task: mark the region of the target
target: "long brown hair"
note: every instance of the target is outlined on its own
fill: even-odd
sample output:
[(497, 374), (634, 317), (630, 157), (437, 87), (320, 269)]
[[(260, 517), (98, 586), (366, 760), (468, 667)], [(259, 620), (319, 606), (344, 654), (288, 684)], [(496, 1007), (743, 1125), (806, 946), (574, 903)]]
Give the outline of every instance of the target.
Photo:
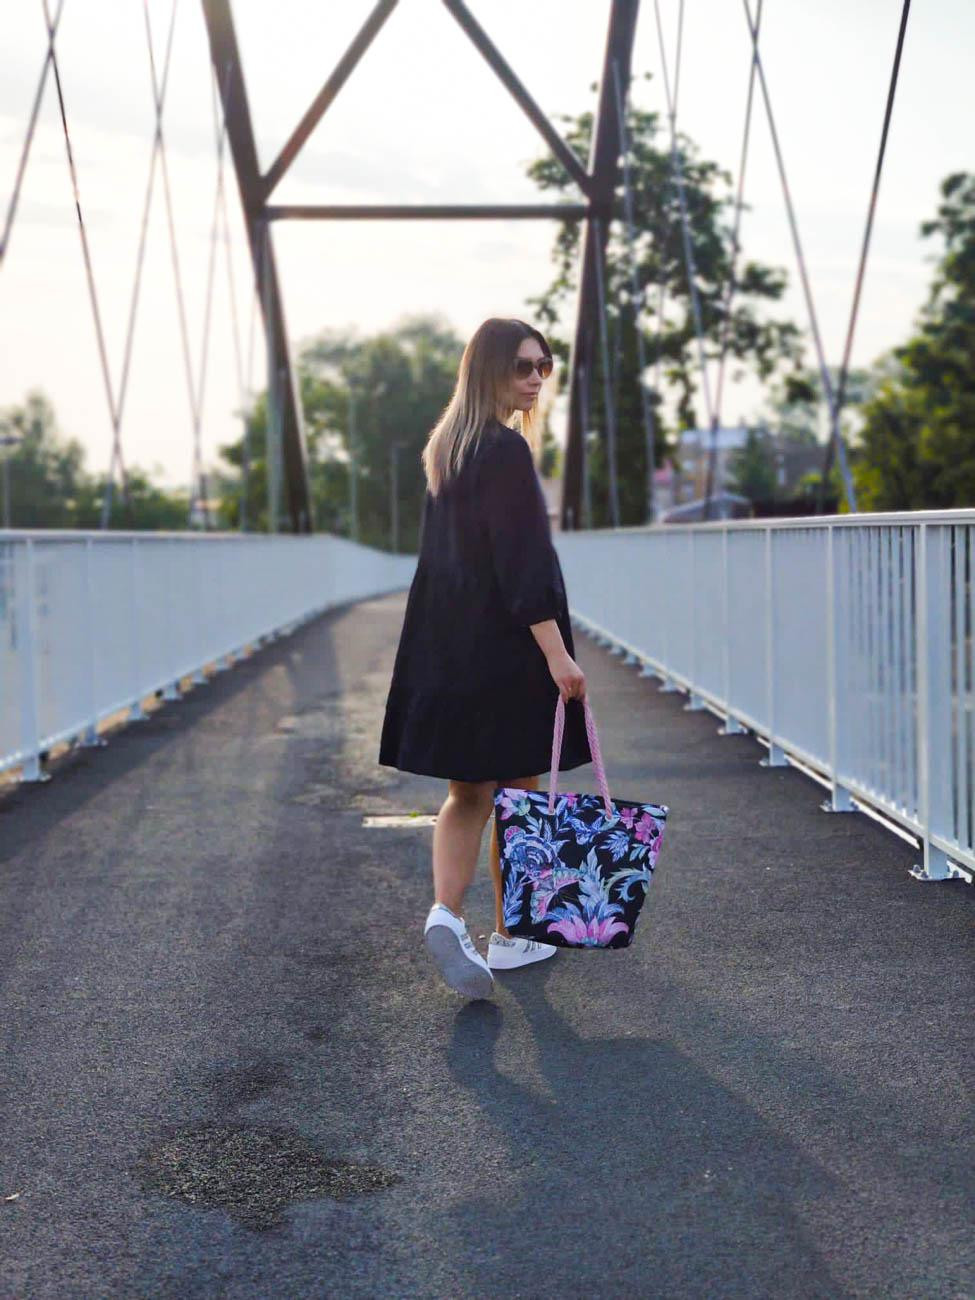
[[(480, 429), (493, 417), (506, 424), (514, 409), (506, 396), (513, 379), (513, 363), (522, 342), (527, 338), (535, 338), (547, 356), (552, 356), (548, 343), (540, 331), (522, 320), (490, 317), (481, 324), (468, 342), (460, 361), (455, 389), (443, 413), (430, 433), (421, 458), (429, 489), (434, 496), (461, 468), (476, 444)], [(527, 411), (521, 411), (521, 430), (533, 451), (537, 453), (537, 406), (537, 402)]]

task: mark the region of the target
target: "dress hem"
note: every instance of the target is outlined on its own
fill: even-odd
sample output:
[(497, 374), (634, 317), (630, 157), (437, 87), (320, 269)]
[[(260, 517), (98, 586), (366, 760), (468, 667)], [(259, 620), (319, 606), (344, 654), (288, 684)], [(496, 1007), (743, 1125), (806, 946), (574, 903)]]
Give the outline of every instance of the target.
[[(458, 776), (411, 767), (403, 766), (397, 763), (379, 760), (379, 766), (386, 767), (411, 774), (424, 776), (447, 780), (458, 780), (474, 783), (478, 783), (490, 780), (500, 784), (500, 779), (492, 775), (488, 776)], [(558, 773), (575, 770), (592, 762), (592, 757), (559, 764)], [(538, 772), (520, 773), (519, 776), (548, 776), (551, 772), (551, 765), (549, 760)]]

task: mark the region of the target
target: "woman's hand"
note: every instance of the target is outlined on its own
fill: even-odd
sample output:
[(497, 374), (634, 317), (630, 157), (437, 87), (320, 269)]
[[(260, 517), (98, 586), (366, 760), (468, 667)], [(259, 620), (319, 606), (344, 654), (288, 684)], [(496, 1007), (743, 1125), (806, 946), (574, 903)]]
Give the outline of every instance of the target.
[(579, 666), (564, 648), (547, 658), (547, 663), (552, 677), (559, 689), (559, 694), (564, 702), (572, 698), (584, 699), (586, 694), (586, 682), (584, 674)]

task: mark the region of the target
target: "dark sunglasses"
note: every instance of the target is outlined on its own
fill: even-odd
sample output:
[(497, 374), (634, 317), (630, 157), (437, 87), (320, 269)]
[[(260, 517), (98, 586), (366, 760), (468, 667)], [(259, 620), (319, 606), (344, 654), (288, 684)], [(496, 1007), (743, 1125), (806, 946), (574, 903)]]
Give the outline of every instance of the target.
[(553, 359), (549, 356), (544, 356), (535, 361), (521, 357), (516, 358), (514, 362), (514, 370), (516, 375), (522, 379), (529, 377), (533, 370), (537, 370), (541, 378), (545, 379), (551, 374), (553, 367)]

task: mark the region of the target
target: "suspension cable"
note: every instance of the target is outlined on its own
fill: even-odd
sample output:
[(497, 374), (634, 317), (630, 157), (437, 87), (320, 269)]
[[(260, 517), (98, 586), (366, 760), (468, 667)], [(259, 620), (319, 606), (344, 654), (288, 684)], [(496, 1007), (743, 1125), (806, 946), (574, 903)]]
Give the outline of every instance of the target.
[[(226, 136), (226, 122), (217, 109), (218, 87), (215, 72), (211, 80), (211, 104), (214, 122), (217, 172), (207, 271), (204, 318), (202, 332), (194, 426), (194, 475), (201, 494), (204, 530), (208, 530), (210, 522), (207, 476), (202, 461), (201, 431), (203, 402), (209, 351), (209, 339), (215, 276), (217, 241), (220, 211), (224, 193), (224, 147)], [(225, 71), (224, 96), (222, 102), (226, 102), (230, 71), (229, 66)]]
[(38, 82), (19, 159), (13, 188), (9, 202), (0, 243), (0, 265), (1, 267), (8, 247), (28, 159), (34, 138), (48, 75), (53, 62), (54, 44), (64, 5), (64, 0), (59, 0), (53, 21), (48, 23), (47, 49)]
[(612, 400), (612, 386), (607, 329), (607, 302), (604, 275), (604, 260), (599, 250), (602, 246), (601, 219), (592, 218), (597, 246), (597, 254), (595, 258), (595, 271), (602, 365), (604, 380), (604, 404), (605, 410), (608, 481), (611, 521), (613, 527), (618, 529), (620, 522), (616, 462), (616, 423)]
[[(826, 361), (810, 282), (785, 167), (761, 56), (758, 49), (758, 31), (752, 16), (749, 0), (743, 0), (744, 10), (752, 41), (754, 58), (767, 116), (779, 175), (805, 299), (823, 387), (831, 414), (835, 408), (836, 398)], [(838, 446), (848, 506), (852, 513), (857, 509), (854, 489), (841, 437)]]
[[(90, 303), (94, 320), (100, 365), (112, 423), (114, 429), (121, 418), (114, 395), (103, 327), (86, 228), (81, 204), (79, 183), (73, 153), (59, 66), (54, 41), (54, 25), (51, 18), (48, 0), (41, 0), (44, 17), (48, 32), (51, 64), (55, 84), (81, 243)], [(131, 518), (132, 505), (127, 477), (119, 448), (119, 458), (123, 484), (124, 499)]]
[[(740, 251), (740, 232), (743, 209), (744, 185), (748, 156), (756, 74), (756, 65), (754, 51), (751, 56), (742, 144), (740, 155), (729, 271), (722, 311), (714, 414), (712, 424), (706, 484), (706, 516), (710, 518), (710, 502), (713, 491), (717, 456), (717, 437), (721, 422), (725, 373), (730, 341), (731, 309), (735, 291), (738, 259)], [(760, 29), (763, 0), (758, 0), (756, 12), (756, 30)]]
[(703, 395), (709, 424), (714, 418), (704, 345), (702, 317), (697, 284), (697, 272), (691, 239), (682, 163), (677, 142), (676, 124), (677, 92), (679, 82), (684, 6), (684, 0), (680, 0), (679, 8), (677, 58), (675, 62), (674, 93), (672, 97), (660, 11), (659, 0), (655, 0), (655, 13), (671, 136), (671, 164), (678, 191), (685, 265), (691, 301)]
[(640, 284), (635, 251), (635, 219), (630, 174), (630, 144), (626, 116), (626, 107), (621, 90), (618, 62), (615, 58), (612, 65), (617, 112), (620, 127), (624, 196), (625, 226), (631, 286), (632, 306), (637, 352), (638, 381), (645, 438), (647, 475), (646, 484), (646, 523), (652, 523), (654, 514), (653, 479), (655, 464), (655, 427), (652, 407), (644, 378), (646, 367), (645, 345), (640, 320), (644, 295)]
[[(243, 420), (241, 501), (238, 525), (241, 532), (246, 531), (246, 503), (248, 487), (249, 465), (250, 382), (252, 371), (250, 367), (253, 354), (252, 341), (250, 345), (247, 371), (245, 371), (236, 286), (234, 281), (232, 242), (225, 190), (221, 194), (221, 213), (231, 319), (231, 329), (240, 411)], [(253, 326), (255, 298), (252, 294), (251, 301), (251, 331)]]
[(899, 72), (911, 0), (903, 0), (902, 10), (892, 70), (890, 79), (878, 154), (873, 181), (843, 356), (836, 391), (836, 397), (831, 412), (831, 435), (826, 448), (817, 497), (817, 513), (822, 513), (826, 480), (831, 468), (834, 445), (838, 444), (841, 434), (839, 423), (846, 392), (853, 342), (879, 190)]
[[(143, 206), (140, 233), (128, 320), (118, 398), (118, 420), (114, 421), (112, 450), (106, 486), (102, 501), (101, 526), (104, 530), (108, 526), (112, 502), (116, 459), (121, 463), (121, 418), (127, 392), (138, 304), (140, 299), (143, 267), (147, 243), (148, 225), (161, 140), (159, 132), (159, 113), (157, 113), (150, 159), (149, 172)], [(177, 0), (173, 0), (165, 52), (160, 109), (165, 97), (171, 59)], [(151, 50), (152, 42), (147, 0), (144, 0), (143, 8), (147, 39)]]

